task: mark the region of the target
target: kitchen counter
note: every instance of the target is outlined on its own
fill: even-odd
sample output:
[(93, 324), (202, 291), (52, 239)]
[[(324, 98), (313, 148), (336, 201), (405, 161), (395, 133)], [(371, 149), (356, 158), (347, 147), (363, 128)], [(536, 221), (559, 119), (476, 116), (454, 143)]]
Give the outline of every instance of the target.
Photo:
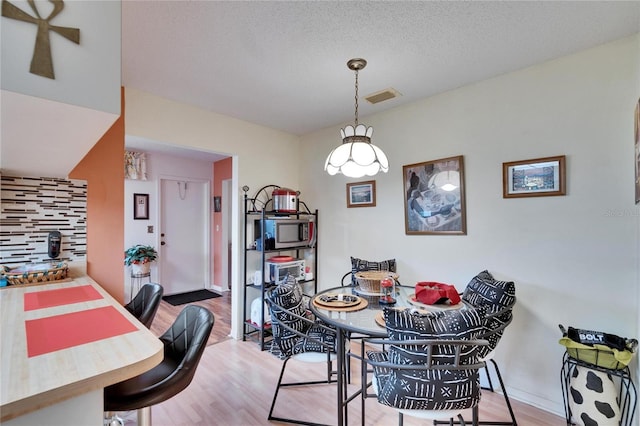
[(163, 344), (152, 333), (89, 277), (85, 276), (43, 286), (10, 286), (0, 290), (1, 337), (0, 360), (0, 421), (3, 425), (36, 424), (45, 420), (45, 424), (102, 424), (103, 387), (128, 379), (152, 368), (161, 362), (163, 355)]

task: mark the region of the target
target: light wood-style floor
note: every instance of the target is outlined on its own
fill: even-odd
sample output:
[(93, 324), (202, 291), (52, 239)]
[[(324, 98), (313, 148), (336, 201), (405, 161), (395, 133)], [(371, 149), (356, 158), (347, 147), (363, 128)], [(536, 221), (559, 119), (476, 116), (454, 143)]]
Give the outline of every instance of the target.
[[(197, 303), (210, 308), (216, 317), (214, 329), (193, 381), (187, 389), (171, 399), (152, 407), (152, 422), (154, 426), (223, 425), (255, 425), (284, 424), (279, 422), (268, 422), (267, 417), (282, 362), (268, 352), (261, 352), (254, 341), (237, 341), (228, 337), (230, 312), (228, 292), (223, 297)], [(281, 416), (293, 415), (311, 421), (328, 424), (336, 424), (336, 384), (331, 384), (281, 390), (274, 415)], [(512, 400), (519, 426), (559, 426), (567, 424), (563, 418), (525, 404)], [(486, 391), (482, 395), (480, 410), (480, 420), (509, 421), (507, 410), (501, 395)], [(374, 398), (367, 398), (366, 403), (366, 425), (397, 425), (397, 415), (391, 408), (380, 405)], [(310, 364), (292, 361), (288, 364), (285, 378), (300, 379), (321, 378), (325, 369), (323, 364)], [(162, 303), (151, 330), (164, 330), (182, 308)], [(349, 405), (349, 425), (361, 425), (359, 399)], [(356, 372), (360, 366), (353, 360), (353, 377), (350, 392), (355, 391), (360, 384)], [(136, 424), (135, 412), (122, 413), (127, 426)], [(405, 426), (432, 424), (405, 416)]]
[[(207, 345), (215, 344), (230, 338), (231, 316), (231, 291), (219, 293), (221, 297), (214, 298), (192, 303), (192, 304), (202, 306), (210, 310), (214, 315), (214, 325)], [(173, 306), (162, 300), (151, 327), (151, 332), (158, 336), (164, 333), (174, 321), (178, 314), (186, 305)]]

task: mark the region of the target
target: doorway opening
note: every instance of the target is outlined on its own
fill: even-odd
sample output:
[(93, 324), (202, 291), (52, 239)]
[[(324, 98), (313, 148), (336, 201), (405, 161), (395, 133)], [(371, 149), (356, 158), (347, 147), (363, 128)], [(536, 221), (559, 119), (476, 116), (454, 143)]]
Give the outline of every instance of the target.
[[(242, 300), (234, 295), (243, 289), (235, 289), (235, 269), (239, 263), (228, 246), (237, 247), (238, 219), (233, 219), (238, 210), (234, 205), (239, 200), (233, 191), (240, 191), (237, 187), (237, 158), (228, 155), (189, 149), (134, 137), (127, 136), (125, 145), (127, 150), (147, 153), (148, 181), (125, 181), (125, 197), (129, 198), (132, 192), (149, 193), (151, 214), (148, 221), (133, 221), (129, 211), (125, 211), (125, 241), (141, 241), (157, 247), (161, 255), (152, 269), (152, 279), (167, 287), (164, 294), (173, 294), (198, 288), (208, 288), (219, 293), (228, 292), (228, 297), (216, 298), (217, 303), (225, 302), (229, 305), (224, 311), (225, 319), (216, 314), (216, 324), (228, 326), (225, 336), (231, 335), (231, 323), (236, 321), (238, 309), (233, 300)], [(196, 195), (205, 209), (195, 208), (203, 214), (195, 218), (189, 217), (173, 221), (177, 223), (189, 224), (191, 229), (201, 230), (190, 237), (181, 235), (181, 231), (171, 230), (166, 232), (168, 224), (166, 219), (176, 212), (163, 210), (162, 199), (172, 198), (174, 207), (194, 203)], [(213, 220), (214, 208), (213, 195), (214, 163), (228, 158), (231, 179), (225, 182), (222, 204), (225, 217), (219, 233), (214, 232)], [(205, 270), (203, 279), (191, 279), (191, 272), (186, 274), (188, 283), (172, 284), (180, 279), (174, 272), (175, 262), (171, 249), (175, 247), (175, 239), (197, 241), (180, 249), (180, 253), (189, 255), (187, 263), (194, 259), (200, 260), (204, 257), (206, 266), (191, 266), (191, 270)], [(214, 240), (224, 234), (224, 251), (214, 246)], [(222, 268), (226, 279), (221, 287), (213, 275), (219, 275)], [(198, 178), (197, 168), (202, 166), (206, 171), (206, 179)], [(125, 271), (125, 283), (129, 282), (128, 271)], [(197, 229), (194, 223), (203, 223)], [(201, 241), (204, 235), (206, 242)]]

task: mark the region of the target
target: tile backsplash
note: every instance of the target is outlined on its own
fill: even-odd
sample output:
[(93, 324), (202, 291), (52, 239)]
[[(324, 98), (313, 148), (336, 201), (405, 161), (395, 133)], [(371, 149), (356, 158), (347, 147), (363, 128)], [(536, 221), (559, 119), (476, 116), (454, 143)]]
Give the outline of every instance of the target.
[(86, 261), (86, 244), (87, 186), (85, 181), (48, 178), (2, 176), (0, 187), (1, 198), (0, 219), (0, 264), (11, 267), (26, 263), (50, 261), (47, 244), (49, 231), (59, 231), (62, 236), (61, 253), (56, 260), (73, 261)]

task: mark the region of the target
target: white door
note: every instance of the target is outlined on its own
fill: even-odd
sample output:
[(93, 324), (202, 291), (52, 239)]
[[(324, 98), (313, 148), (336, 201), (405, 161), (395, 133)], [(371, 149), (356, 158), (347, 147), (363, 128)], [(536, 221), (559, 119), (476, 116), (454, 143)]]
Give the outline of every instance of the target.
[(161, 178), (160, 213), (160, 251), (159, 255), (160, 273), (160, 282), (164, 289), (164, 294), (173, 294), (207, 288), (210, 286), (209, 260), (210, 256), (209, 205), (209, 182), (184, 179), (167, 179)]

